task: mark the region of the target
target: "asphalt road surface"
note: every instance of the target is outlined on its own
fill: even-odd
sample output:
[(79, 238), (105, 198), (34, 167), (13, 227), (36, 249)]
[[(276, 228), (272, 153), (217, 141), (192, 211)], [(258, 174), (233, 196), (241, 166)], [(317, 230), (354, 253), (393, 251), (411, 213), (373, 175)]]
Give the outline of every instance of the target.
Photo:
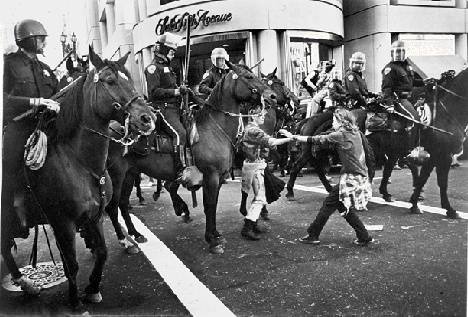
[[(109, 255), (102, 282), (103, 301), (98, 304), (87, 304), (88, 312), (94, 315), (257, 316), (466, 316), (467, 298), (467, 269), (468, 163), (450, 172), (449, 195), (452, 205), (466, 219), (452, 220), (446, 218), (441, 213), (435, 173), (429, 180), (426, 190), (425, 213), (421, 215), (410, 214), (405, 204), (411, 194), (411, 180), (409, 170), (405, 169), (394, 172), (389, 190), (399, 202), (391, 205), (385, 204), (378, 198), (369, 204), (369, 212), (358, 214), (370, 229), (383, 229), (369, 231), (378, 243), (361, 248), (352, 244), (354, 232), (337, 213), (332, 216), (322, 232), (320, 246), (299, 244), (296, 239), (306, 234), (306, 228), (314, 218), (325, 195), (314, 173), (297, 179), (296, 201), (288, 201), (283, 197), (269, 207), (271, 220), (261, 223), (269, 229), (259, 241), (246, 241), (239, 235), (244, 220), (239, 213), (240, 189), (239, 178), (222, 186), (217, 216), (218, 229), (227, 240), (225, 254), (211, 255), (204, 240), (205, 218), (203, 213), (201, 192), (198, 192), (199, 207), (191, 209), (193, 221), (187, 224), (174, 214), (168, 193), (163, 193), (157, 203), (150, 197), (155, 187), (144, 181), (145, 206), (140, 206), (132, 193), (134, 219), (138, 229), (148, 238), (148, 242), (140, 245), (141, 253), (129, 255), (119, 245), (109, 219), (104, 220)], [(67, 304), (67, 282), (43, 291), (39, 297), (31, 298), (20, 293), (1, 290), (0, 315), (60, 315), (69, 312)], [(82, 240), (78, 239), (78, 257), (80, 268), (78, 279), (80, 290), (85, 289), (94, 258), (85, 248)], [(33, 233), (28, 240), (17, 240), (18, 252), (15, 256), (21, 266), (27, 265)], [(40, 239), (39, 262), (51, 260), (42, 233)], [(179, 191), (186, 202), (191, 201), (189, 192), (183, 189)], [(2, 276), (8, 273), (2, 263)], [(58, 251), (53, 247), (54, 256), (58, 259)], [(376, 197), (378, 185), (373, 185)], [(330, 174), (336, 182), (336, 174)]]

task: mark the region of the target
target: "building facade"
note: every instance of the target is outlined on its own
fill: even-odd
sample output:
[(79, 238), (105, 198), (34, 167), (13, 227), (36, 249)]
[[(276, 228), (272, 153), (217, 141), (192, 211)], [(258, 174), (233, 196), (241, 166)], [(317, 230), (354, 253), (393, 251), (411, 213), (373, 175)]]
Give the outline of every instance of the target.
[[(187, 16), (191, 16), (191, 59), (188, 77), (189, 85), (196, 88), (203, 75), (211, 66), (210, 53), (214, 47), (223, 47), (228, 51), (231, 61), (252, 66), (263, 59), (255, 72), (267, 74), (277, 68), (277, 75), (300, 96), (306, 93), (300, 89), (300, 80), (321, 61), (335, 59), (338, 68), (346, 69), (349, 56), (356, 50), (363, 51), (368, 57), (366, 73), (371, 90), (380, 91), (380, 70), (389, 61), (391, 41), (402, 38), (409, 43), (409, 54), (426, 54), (430, 46), (434, 54), (453, 56), (457, 54), (467, 60), (467, 17), (466, 0), (429, 1), (423, 0), (210, 0), (87, 0), (88, 41), (104, 58), (117, 59), (130, 50), (134, 58), (129, 58), (127, 65), (139, 90), (146, 95), (144, 70), (152, 61), (155, 38), (159, 34), (170, 31), (185, 37), (187, 24)], [(176, 54), (175, 67), (182, 76), (185, 49), (183, 40)]]

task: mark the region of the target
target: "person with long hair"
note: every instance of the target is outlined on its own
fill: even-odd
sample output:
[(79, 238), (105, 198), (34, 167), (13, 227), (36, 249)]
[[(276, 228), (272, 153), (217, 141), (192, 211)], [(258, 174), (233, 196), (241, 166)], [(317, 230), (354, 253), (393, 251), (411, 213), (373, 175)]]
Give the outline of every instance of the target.
[(301, 243), (318, 245), (320, 242), (319, 237), (322, 230), (329, 218), (337, 209), (344, 218), (351, 226), (355, 230), (357, 238), (353, 242), (355, 245), (364, 246), (374, 241), (359, 218), (356, 213), (357, 210), (365, 210), (367, 203), (372, 195), (371, 187), (368, 176), (370, 171), (366, 164), (366, 141), (356, 125), (354, 115), (349, 111), (340, 107), (334, 112), (333, 119), (333, 127), (334, 131), (326, 135), (306, 136), (294, 135), (285, 130), (278, 131), (287, 137), (302, 142), (314, 143), (321, 145), (335, 145), (342, 163), (342, 168), (339, 183), (333, 187), (329, 194), (325, 199), (322, 206), (315, 219), (308, 229), (308, 235), (298, 239)]

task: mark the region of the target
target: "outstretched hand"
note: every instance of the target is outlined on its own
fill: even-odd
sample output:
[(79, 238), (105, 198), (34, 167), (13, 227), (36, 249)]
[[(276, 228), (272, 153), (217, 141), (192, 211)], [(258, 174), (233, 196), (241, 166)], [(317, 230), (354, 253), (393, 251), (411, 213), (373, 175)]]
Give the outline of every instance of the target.
[(287, 138), (289, 138), (293, 139), (294, 137), (294, 135), (290, 132), (284, 129), (280, 129), (278, 132), (283, 135)]

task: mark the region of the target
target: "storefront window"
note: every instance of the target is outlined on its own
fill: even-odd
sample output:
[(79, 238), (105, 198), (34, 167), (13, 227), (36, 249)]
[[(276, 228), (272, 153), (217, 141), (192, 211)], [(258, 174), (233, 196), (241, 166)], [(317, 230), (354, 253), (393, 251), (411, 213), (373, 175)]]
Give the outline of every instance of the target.
[(330, 59), (330, 47), (326, 45), (316, 42), (307, 42), (291, 41), (289, 48), (291, 67), (292, 85), (292, 89), (299, 98), (309, 98), (309, 95), (301, 85), (301, 81), (320, 64), (321, 61), (325, 61)]
[(405, 42), (407, 56), (420, 56), (443, 55), (455, 55), (455, 36), (448, 34), (424, 34), (406, 33), (404, 34), (400, 34), (398, 38)]

